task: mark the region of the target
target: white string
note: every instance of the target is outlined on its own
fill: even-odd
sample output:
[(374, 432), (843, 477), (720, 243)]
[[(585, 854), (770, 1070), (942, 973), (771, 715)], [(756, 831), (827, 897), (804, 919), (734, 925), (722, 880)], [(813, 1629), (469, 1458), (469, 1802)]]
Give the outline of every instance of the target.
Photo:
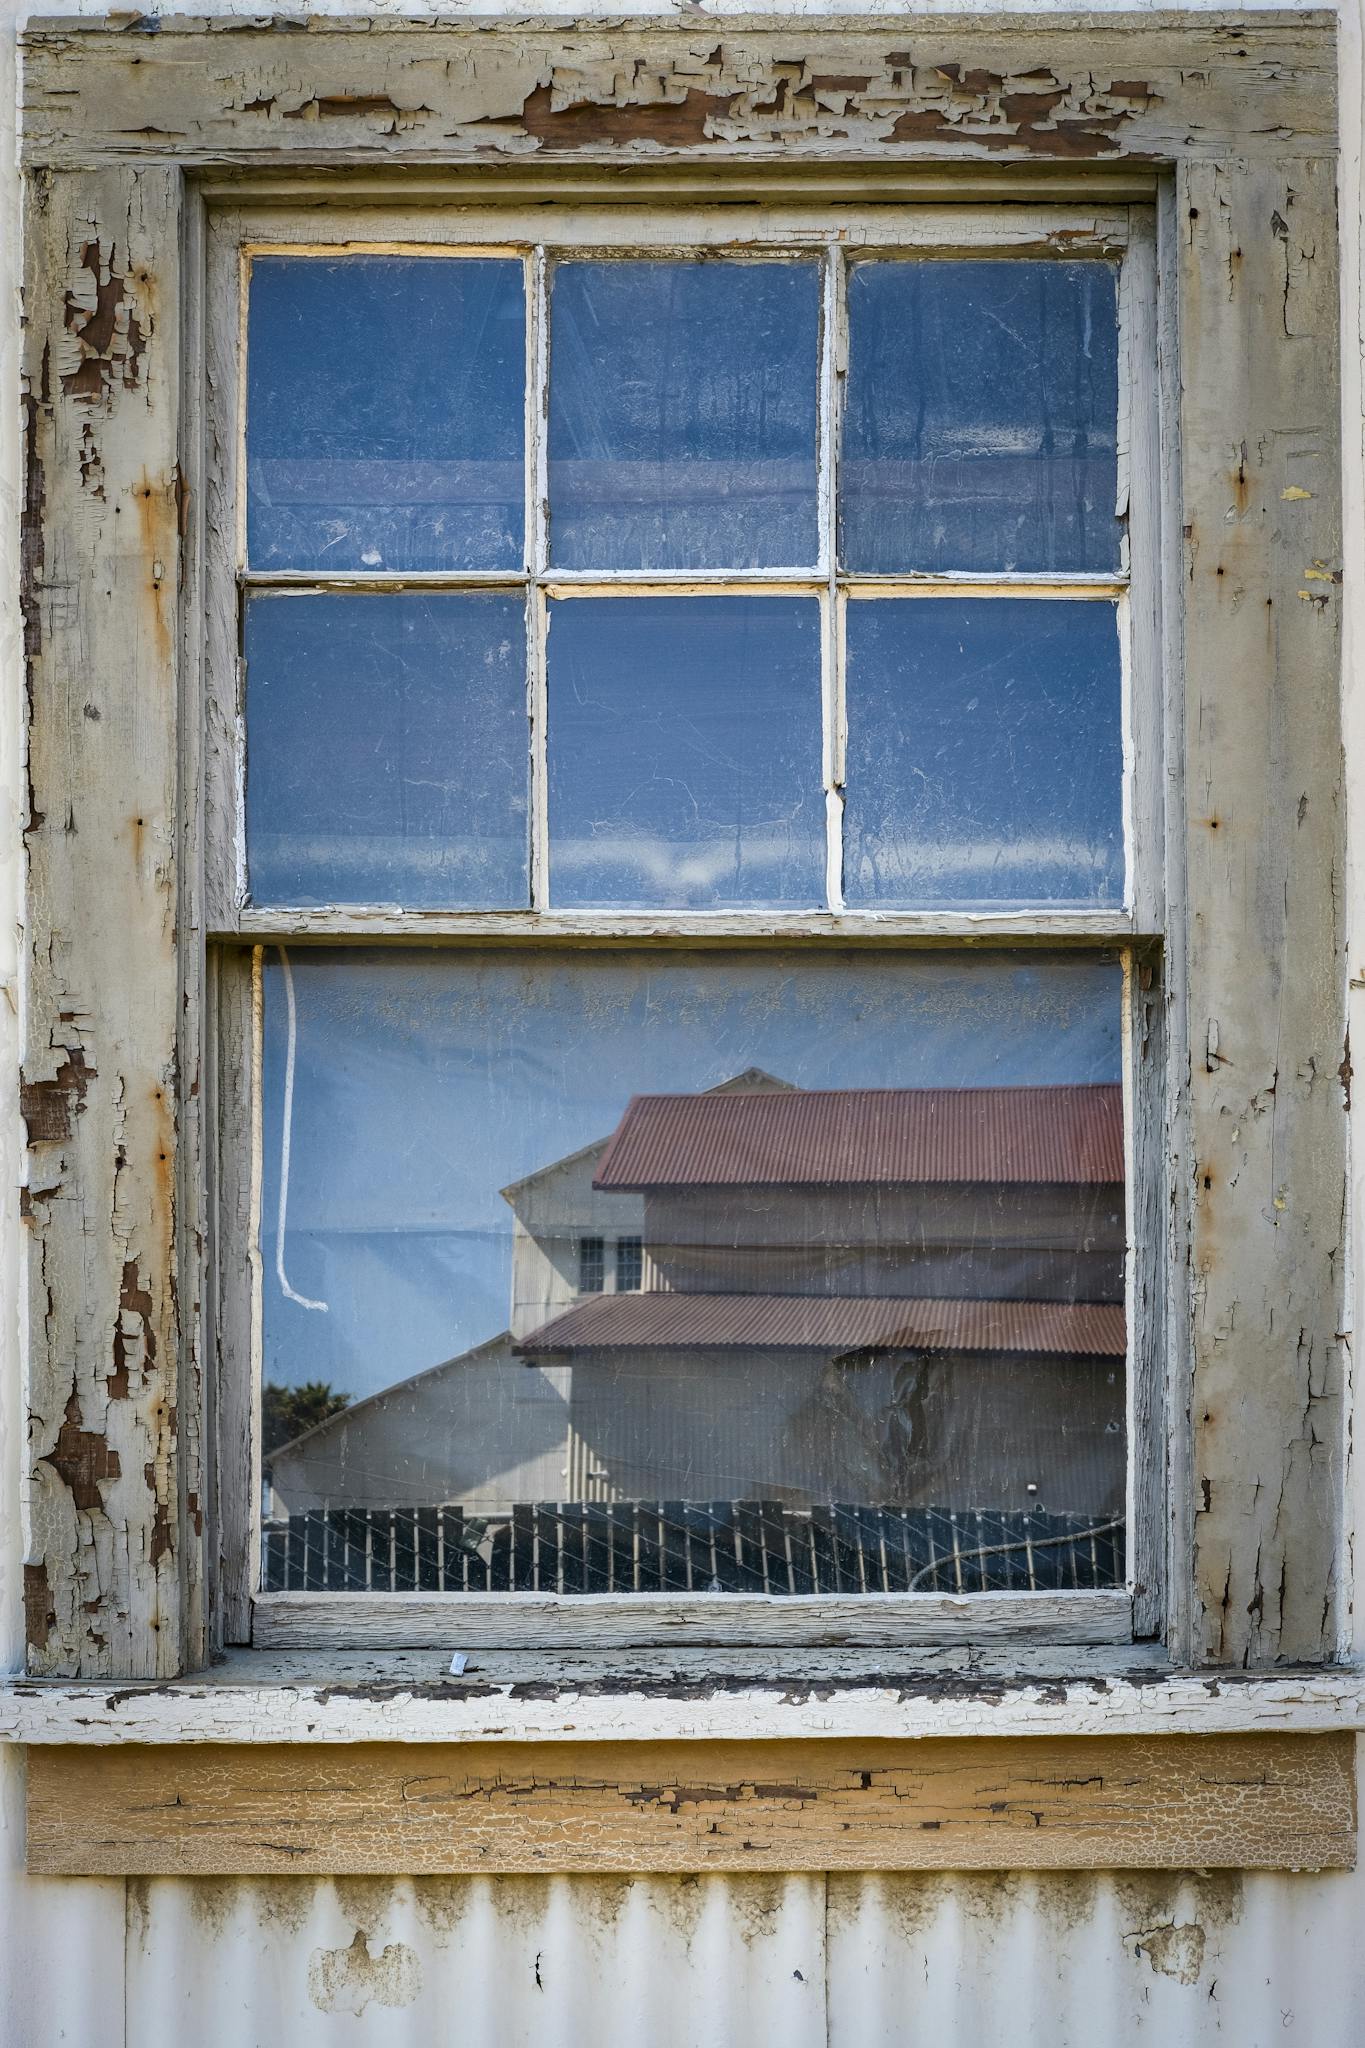
[(297, 1030), (296, 1005), (292, 971), (285, 946), (279, 945), (277, 949), (284, 979), (287, 1011), (287, 1052), (283, 1111), (279, 1194), (276, 1237), (276, 1271), (280, 1287), (285, 1297), (306, 1309), (325, 1313), (329, 1310), (326, 1302), (308, 1298), (295, 1291), (287, 1279), (284, 1260), (285, 1233), (290, 1171)]

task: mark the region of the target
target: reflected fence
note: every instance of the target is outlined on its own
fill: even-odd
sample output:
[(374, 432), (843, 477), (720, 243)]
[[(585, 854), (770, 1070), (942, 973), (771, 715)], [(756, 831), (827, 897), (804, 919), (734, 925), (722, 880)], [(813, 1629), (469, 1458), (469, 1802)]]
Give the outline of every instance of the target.
[(266, 1591), (620, 1594), (734, 1593), (780, 1595), (1089, 1590), (1114, 1588), (1124, 1583), (1124, 1519), (1044, 1511), (955, 1511), (835, 1504), (798, 1508), (768, 1501), (630, 1502), (519, 1503), (503, 1514), (467, 1513), (458, 1506), (379, 1508), (326, 1507), (292, 1515), (263, 1527), (263, 1584)]

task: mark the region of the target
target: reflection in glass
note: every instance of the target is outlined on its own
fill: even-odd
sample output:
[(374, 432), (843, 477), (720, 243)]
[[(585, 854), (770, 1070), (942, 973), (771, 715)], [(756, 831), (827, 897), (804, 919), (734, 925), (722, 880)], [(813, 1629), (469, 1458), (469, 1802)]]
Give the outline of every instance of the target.
[(1117, 342), (1116, 267), (1098, 262), (910, 260), (862, 262), (852, 267), (848, 291), (849, 363), (841, 465), (840, 561), (853, 571), (1107, 571), (1118, 566), (1120, 527), (1116, 514)]
[(694, 907), (811, 905), (824, 899), (824, 801), (821, 781), (820, 632), (818, 603), (811, 598), (733, 597), (568, 599), (552, 605), (548, 643), (548, 732), (551, 901), (558, 907)]
[(712, 260), (569, 261), (556, 266), (552, 279), (549, 450), (551, 560), (557, 567), (615, 569), (748, 568), (812, 564), (818, 551), (816, 507), (817, 382), (820, 274), (815, 262), (741, 262)]
[(524, 907), (528, 897), (528, 788), (524, 605), (519, 593), (297, 594), (252, 597), (246, 611), (248, 773), (245, 813), (250, 887), (255, 903), (393, 902), (413, 907)]
[(1116, 610), (1108, 601), (889, 599), (849, 603), (847, 614), (847, 784), (843, 894), (850, 907), (1020, 908), (1050, 904), (1119, 905), (1123, 897), (1121, 682)]
[(1125, 1243), (1118, 965), (1079, 956), (668, 953), (340, 953), (268, 950), (264, 972), (266, 1584), (304, 1588), (590, 1591), (941, 1591), (1110, 1584), (1123, 1579)]
[(523, 560), (525, 347), (523, 267), (518, 260), (351, 256), (328, 259), (257, 256), (252, 263), (248, 363), (248, 554), (254, 569), (420, 571), (519, 568)]

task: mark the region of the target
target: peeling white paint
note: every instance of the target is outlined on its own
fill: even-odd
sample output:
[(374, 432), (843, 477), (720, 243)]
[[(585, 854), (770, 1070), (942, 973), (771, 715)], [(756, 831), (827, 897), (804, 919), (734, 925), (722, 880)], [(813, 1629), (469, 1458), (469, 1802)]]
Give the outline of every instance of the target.
[[(1044, 2048), (1305, 2041), (1315, 2048), (1351, 2048), (1365, 2033), (1365, 1872), (1339, 1877), (968, 1877), (728, 1879), (179, 1882), (39, 1881), (22, 1877), (22, 1754), (0, 1745), (0, 2038), (8, 2048), (167, 2048), (191, 2038), (208, 2048), (428, 2041), (494, 2048), (637, 2039), (665, 2048), (778, 2040), (788, 2047), (1001, 2041)], [(17, 565), (17, 180), (15, 175), (13, 31), (27, 9), (2, 0), (0, 17), (0, 867), (0, 1073), (15, 1073), (20, 777)], [(0, 1100), (0, 1668), (18, 1670), (21, 1657), (20, 1552), (13, 1490), (22, 1446), (17, 1315), (19, 1127), (10, 1089)], [(1361, 222), (1364, 70), (1360, 0), (1342, 7), (1343, 221)], [(1346, 560), (1365, 560), (1365, 387), (1360, 346), (1345, 349)], [(1353, 807), (1365, 792), (1365, 592), (1350, 578), (1345, 589), (1348, 760)], [(1353, 1036), (1365, 1046), (1365, 831), (1355, 830), (1349, 848)], [(1353, 343), (1365, 334), (1359, 232), (1344, 248), (1345, 330)], [(1357, 1090), (1354, 1275), (1365, 1273), (1359, 1235), (1365, 1204), (1364, 1090)], [(903, 0), (846, 0), (840, 11), (905, 21)], [(713, 0), (680, 13), (701, 22), (750, 12), (749, 0)], [(1092, 14), (1159, 11), (1152, 1), (1092, 0)], [(539, 0), (538, 15), (582, 18), (589, 10), (571, 0)], [(611, 17), (657, 12), (657, 0), (620, 0)], [(1343, 1478), (1358, 1512), (1365, 1506), (1359, 1462)], [(462, 11), (482, 18), (502, 11), (502, 0), (472, 0)], [(921, 0), (919, 16), (955, 13), (954, 0)], [(345, 17), (349, 0), (315, 0), (312, 12)], [(369, 16), (401, 16), (408, 7), (370, 0)], [(811, 0), (787, 0), (788, 17), (821, 13)], [(1354, 1620), (1356, 1652), (1365, 1654), (1365, 1615)], [(1187, 0), (1187, 12), (1211, 11), (1217, 0)], [(1001, 14), (1047, 11), (1013, 0)]]

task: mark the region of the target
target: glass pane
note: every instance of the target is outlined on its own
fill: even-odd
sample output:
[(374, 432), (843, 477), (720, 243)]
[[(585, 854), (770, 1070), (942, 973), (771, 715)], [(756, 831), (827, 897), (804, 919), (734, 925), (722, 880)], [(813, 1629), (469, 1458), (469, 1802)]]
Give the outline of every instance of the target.
[(1116, 517), (1117, 271), (1108, 264), (996, 261), (878, 261), (855, 264), (848, 283), (849, 361), (841, 472), (841, 560), (848, 569), (872, 573), (943, 571), (1108, 571), (1119, 565), (1120, 524)]
[(248, 553), (256, 569), (432, 571), (520, 568), (523, 562), (525, 344), (523, 266), (515, 260), (354, 256), (331, 260), (257, 257), (252, 264), (248, 356)]
[(816, 502), (817, 399), (820, 274), (815, 262), (645, 261), (563, 262), (552, 281), (549, 446), (551, 560), (559, 567), (617, 569), (748, 568), (812, 564), (818, 553)]
[(267, 1585), (274, 1587), (586, 1592), (1016, 1590), (1116, 1584), (1123, 1578), (1125, 1311), (1120, 968), (1110, 960), (1064, 956), (700, 952), (329, 952), (265, 957), (263, 1259)]
[(1106, 601), (913, 599), (850, 601), (847, 610), (847, 774), (844, 893), (850, 907), (1009, 908), (1045, 905), (1121, 905), (1124, 887), (1120, 657), (1115, 606)]
[(824, 800), (821, 781), (820, 619), (815, 599), (731, 596), (720, 598), (575, 598), (552, 605), (548, 642), (550, 889), (556, 907), (697, 907), (809, 905), (824, 902)]
[(391, 595), (296, 594), (253, 597), (246, 612), (248, 770), (246, 808), (250, 887), (254, 902), (302, 905), (348, 901), (430, 907), (525, 907), (528, 900), (528, 754), (524, 604), (518, 593), (469, 592)]

